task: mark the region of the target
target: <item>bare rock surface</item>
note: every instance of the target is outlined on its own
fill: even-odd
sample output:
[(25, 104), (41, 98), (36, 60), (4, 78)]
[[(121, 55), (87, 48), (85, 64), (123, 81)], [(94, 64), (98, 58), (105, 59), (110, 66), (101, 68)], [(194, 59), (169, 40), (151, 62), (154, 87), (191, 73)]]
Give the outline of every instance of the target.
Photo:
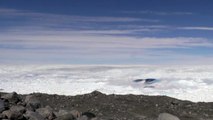
[(213, 103), (211, 102), (207, 103), (203, 102), (194, 103), (189, 101), (184, 101), (172, 98), (165, 96), (156, 96), (134, 95), (106, 95), (97, 91), (87, 94), (74, 96), (54, 95), (43, 94), (39, 93), (35, 93), (28, 95), (19, 95), (15, 92), (11, 93), (0, 93), (0, 119), (21, 120), (213, 120)]

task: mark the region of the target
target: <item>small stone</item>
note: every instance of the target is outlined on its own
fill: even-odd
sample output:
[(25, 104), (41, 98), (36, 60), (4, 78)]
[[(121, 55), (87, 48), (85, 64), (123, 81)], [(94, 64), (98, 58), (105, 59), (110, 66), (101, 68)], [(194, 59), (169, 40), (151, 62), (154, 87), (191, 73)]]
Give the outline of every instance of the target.
[(157, 120), (181, 120), (179, 118), (171, 114), (167, 113), (163, 113), (159, 114), (159, 115)]
[(179, 101), (177, 100), (175, 100), (171, 102), (171, 105), (179, 105)]

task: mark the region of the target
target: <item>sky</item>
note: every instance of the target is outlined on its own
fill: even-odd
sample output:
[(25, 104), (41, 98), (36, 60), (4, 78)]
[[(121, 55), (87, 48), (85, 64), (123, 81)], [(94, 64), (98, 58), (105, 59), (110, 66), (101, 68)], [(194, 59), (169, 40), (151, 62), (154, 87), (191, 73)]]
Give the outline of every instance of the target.
[(213, 64), (213, 1), (211, 0), (0, 0), (0, 64), (149, 64), (153, 65), (172, 64), (181, 65), (188, 64), (205, 65)]

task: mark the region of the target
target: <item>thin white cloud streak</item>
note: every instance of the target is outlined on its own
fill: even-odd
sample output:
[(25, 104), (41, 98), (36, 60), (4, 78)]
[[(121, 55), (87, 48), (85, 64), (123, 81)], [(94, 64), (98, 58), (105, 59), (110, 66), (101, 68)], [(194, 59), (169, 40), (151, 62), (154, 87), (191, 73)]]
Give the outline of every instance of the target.
[(145, 27), (143, 28), (127, 29), (122, 29), (124, 30), (120, 29), (116, 29), (112, 30), (114, 29), (109, 30), (111, 29), (107, 30), (79, 30), (81, 31), (76, 30), (77, 33), (80, 33), (78, 32), (85, 34), (92, 34), (99, 35), (97, 34), (102, 35), (128, 35), (133, 34), (137, 32), (154, 32), (161, 31), (163, 30), (148, 28), (149, 27), (145, 28)]
[(0, 8), (0, 15), (2, 16), (11, 18), (12, 17), (27, 17), (32, 20), (37, 21), (43, 21), (58, 22), (63, 22), (67, 23), (74, 22), (135, 22), (139, 21), (150, 22), (159, 22), (159, 20), (151, 19), (146, 19), (130, 17), (120, 17), (102, 16), (85, 16), (67, 15), (57, 14), (45, 13), (41, 13), (29, 11), (18, 10), (14, 9), (4, 9)]
[(213, 56), (207, 56), (209, 57), (204, 56), (192, 55), (185, 55), (181, 54), (183, 55), (179, 55), (176, 53), (172, 54), (175, 55), (173, 61), (169, 61), (170, 64), (186, 65), (213, 65), (212, 60), (213, 62)]
[(208, 31), (213, 31), (213, 27), (209, 27), (199, 26), (198, 27), (194, 26), (195, 27), (178, 27), (178, 29), (189, 30), (195, 30)]
[[(87, 27), (78, 25), (80, 26), (77, 27), (81, 28), (85, 28), (83, 29), (76, 29), (71, 27), (69, 28), (55, 28), (57, 29), (46, 27), (48, 26), (22, 26), (14, 27), (0, 31), (6, 34), (10, 32), (17, 33), (19, 33), (21, 28), (21, 30), (30, 31), (33, 29), (34, 30), (34, 34), (40, 33), (42, 33), (38, 31), (41, 31), (45, 33), (48, 31), (53, 31), (54, 29), (55, 33), (57, 31), (62, 34), (62, 32), (72, 31), (72, 34), (77, 33), (89, 34), (102, 35), (122, 35), (124, 36), (133, 35), (136, 33), (152, 33), (161, 32), (168, 29), (168, 27), (166, 26), (143, 26), (125, 25), (119, 25), (115, 27), (109, 28), (94, 28), (87, 26)], [(49, 34), (48, 32), (47, 34)], [(47, 31), (44, 31), (45, 30)]]
[[(45, 63), (54, 64), (61, 64), (72, 63), (76, 64), (79, 60), (81, 65), (83, 60), (83, 64), (91, 64), (89, 63), (96, 64), (100, 63), (103, 64), (156, 64), (160, 65), (164, 64), (185, 65), (208, 65), (212, 64), (213, 56), (208, 56), (208, 57), (196, 55), (186, 54), (182, 54), (172, 51), (166, 50), (168, 51), (154, 51), (150, 50), (140, 51), (132, 50), (132, 54), (130, 50), (119, 52), (123, 50), (120, 50), (116, 52), (112, 50), (112, 51), (105, 52), (107, 51), (97, 51), (87, 52), (91, 50), (89, 49), (85, 49), (81, 51), (77, 50), (78, 51), (56, 50), (23, 50), (13, 50), (9, 49), (11, 50), (1, 50), (0, 57), (0, 64), (9, 64), (20, 63), (29, 64), (36, 63), (47, 64)], [(115, 61), (113, 62), (108, 62), (110, 61)], [(135, 59), (137, 62), (134, 62)], [(141, 60), (138, 62), (137, 60)]]
[(165, 12), (157, 11), (145, 10), (143, 11), (124, 11), (121, 13), (126, 13), (141, 14), (150, 14), (163, 16), (172, 15), (192, 15), (195, 13), (189, 12)]
[(140, 38), (130, 37), (116, 36), (112, 36), (108, 35), (106, 36), (95, 34), (88, 34), (91, 32), (85, 33), (81, 33), (81, 31), (78, 32), (74, 31), (40, 31), (36, 33), (35, 31), (21, 31), (17, 32), (13, 33), (4, 33), (0, 34), (1, 38), (1, 45), (2, 43), (13, 44), (17, 44), (23, 45), (27, 47), (40, 46), (52, 46), (57, 47), (55, 46), (64, 47), (74, 47), (97, 48), (133, 48), (138, 49), (159, 48), (177, 48), (202, 46), (205, 47), (212, 47), (213, 45), (212, 43), (207, 40), (203, 38), (186, 38), (182, 37), (170, 38), (158, 38), (152, 37)]
[[(133, 25), (129, 24), (112, 26), (109, 28), (103, 28), (108, 26), (103, 25), (100, 25), (98, 29), (102, 29), (104, 30), (97, 30), (97, 28), (94, 28), (93, 24), (91, 23), (108, 22), (117, 22), (121, 23), (130, 22), (137, 22), (141, 21), (150, 22), (159, 22), (159, 20), (153, 19), (148, 19), (129, 17), (113, 17), (107, 16), (109, 17), (103, 16), (84, 16), (64, 15), (57, 14), (43, 13), (39, 13), (30, 11), (26, 11), (13, 9), (6, 9), (0, 8), (0, 14), (3, 17), (15, 18), (19, 17), (23, 18), (27, 18), (27, 22), (26, 20), (23, 24), (27, 24), (26, 25), (18, 26), (17, 30), (18, 29), (25, 26), (25, 27), (29, 27), (29, 29), (33, 28), (34, 29), (41, 27), (40, 28), (46, 29), (51, 26), (53, 27), (53, 26), (58, 29), (65, 29), (74, 30), (83, 29), (85, 30), (80, 32), (95, 34), (102, 34), (125, 35), (137, 33), (142, 32), (159, 32), (167, 30), (170, 30), (181, 29), (179, 28), (166, 25), (151, 25), (147, 26), (139, 25)], [(17, 28), (13, 26), (14, 32)], [(183, 29), (187, 29), (187, 27), (183, 27)], [(7, 30), (6, 28), (4, 31)], [(113, 29), (111, 28), (114, 27)]]

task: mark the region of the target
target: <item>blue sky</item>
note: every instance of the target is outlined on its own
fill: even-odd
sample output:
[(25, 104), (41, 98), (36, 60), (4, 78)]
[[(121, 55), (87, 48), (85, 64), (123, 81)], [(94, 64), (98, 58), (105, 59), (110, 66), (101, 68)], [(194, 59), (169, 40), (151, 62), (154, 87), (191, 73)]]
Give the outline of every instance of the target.
[(60, 64), (202, 64), (212, 64), (213, 58), (213, 12), (213, 0), (0, 0), (0, 64)]

